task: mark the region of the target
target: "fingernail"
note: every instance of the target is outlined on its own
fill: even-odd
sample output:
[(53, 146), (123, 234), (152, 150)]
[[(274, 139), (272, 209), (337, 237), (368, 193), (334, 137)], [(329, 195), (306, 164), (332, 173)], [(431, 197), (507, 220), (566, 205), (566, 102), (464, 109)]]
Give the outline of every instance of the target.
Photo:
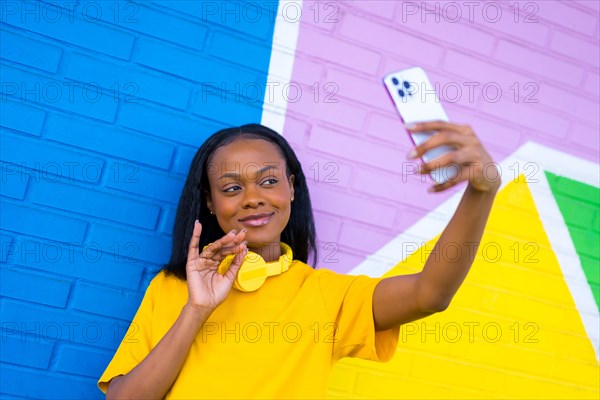
[(243, 233), (247, 232), (247, 228), (243, 228), (240, 232), (245, 232)]
[(418, 153), (417, 152), (417, 151), (413, 149), (413, 150), (410, 151), (407, 156), (409, 160), (410, 159), (414, 159), (416, 158)]
[(195, 222), (195, 224), (199, 224), (199, 220), (196, 219)]
[(236, 234), (238, 232), (234, 229), (229, 232), (230, 233)]
[(417, 124), (413, 123), (412, 123), (405, 125), (405, 128), (409, 130), (413, 130), (417, 128)]

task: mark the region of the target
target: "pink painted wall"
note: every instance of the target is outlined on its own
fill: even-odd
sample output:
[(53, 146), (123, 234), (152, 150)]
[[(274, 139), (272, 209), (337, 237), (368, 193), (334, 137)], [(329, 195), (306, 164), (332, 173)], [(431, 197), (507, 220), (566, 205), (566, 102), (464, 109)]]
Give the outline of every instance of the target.
[[(527, 141), (534, 141), (598, 163), (599, 141), (599, 1), (477, 2), (417, 2), (373, 1), (317, 2), (305, 1), (292, 79), (302, 88), (299, 100), (289, 102), (284, 135), (293, 143), (305, 167), (316, 212), (320, 245), (319, 266), (347, 272), (450, 196), (452, 192), (434, 195), (426, 193), (431, 181), (424, 183), (410, 171), (406, 158), (410, 142), (381, 83), (381, 78), (390, 71), (422, 65), (437, 89), (451, 121), (471, 124), (496, 161), (500, 161)], [(513, 171), (502, 171), (504, 178), (512, 179)]]

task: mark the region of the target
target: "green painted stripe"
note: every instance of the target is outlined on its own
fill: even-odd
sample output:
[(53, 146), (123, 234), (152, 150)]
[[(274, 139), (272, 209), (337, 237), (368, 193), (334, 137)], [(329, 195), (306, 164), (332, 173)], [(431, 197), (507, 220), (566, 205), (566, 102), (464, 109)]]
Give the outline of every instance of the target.
[(590, 286), (597, 305), (600, 311), (600, 230), (597, 226), (600, 222), (600, 189), (596, 187), (550, 173), (545, 171), (549, 184), (574, 244), (587, 280)]

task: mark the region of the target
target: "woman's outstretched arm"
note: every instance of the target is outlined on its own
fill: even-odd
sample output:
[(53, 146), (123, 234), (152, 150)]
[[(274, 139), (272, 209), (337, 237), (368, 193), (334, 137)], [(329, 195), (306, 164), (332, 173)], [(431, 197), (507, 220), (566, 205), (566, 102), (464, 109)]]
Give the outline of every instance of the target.
[[(470, 127), (446, 122), (432, 122), (418, 124), (409, 129), (413, 132), (426, 131), (438, 132), (424, 143), (416, 147), (410, 158), (416, 158), (435, 147), (443, 145), (454, 146), (455, 150), (442, 156), (434, 162), (424, 163), (421, 173), (428, 173), (433, 169), (453, 164), (459, 166), (459, 172), (456, 177), (446, 183), (433, 186), (432, 191), (439, 192), (466, 180), (468, 184), (458, 207), (428, 258), (422, 271), (416, 274), (391, 277), (381, 281), (376, 288), (373, 297), (373, 311), (377, 331), (387, 329), (433, 314), (446, 309), (454, 295), (464, 280), (472, 264), (488, 218), (495, 196), (500, 186), (500, 175), (491, 158)], [(450, 247), (461, 249), (458, 256), (449, 260), (443, 256)]]
[[(107, 392), (107, 399), (152, 398), (164, 398), (180, 371), (197, 334), (211, 314), (225, 299), (229, 293), (244, 256), (247, 251), (245, 242), (242, 242), (245, 236), (245, 230), (239, 233), (232, 231), (208, 247), (200, 254), (199, 249), (201, 225), (196, 221), (190, 243), (186, 268), (188, 292), (188, 300), (174, 324), (165, 335), (140, 364), (127, 374), (113, 378), (110, 382)], [(224, 256), (235, 253), (237, 254), (228, 271), (223, 275), (217, 272), (218, 265)]]

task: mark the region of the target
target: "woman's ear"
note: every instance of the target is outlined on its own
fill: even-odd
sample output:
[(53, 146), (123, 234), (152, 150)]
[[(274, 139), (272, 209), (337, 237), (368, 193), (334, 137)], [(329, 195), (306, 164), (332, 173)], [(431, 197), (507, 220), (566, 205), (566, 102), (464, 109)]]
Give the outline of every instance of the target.
[(212, 215), (213, 213), (213, 208), (212, 199), (210, 193), (210, 192), (205, 190), (204, 193), (207, 206), (207, 207)]
[(291, 201), (293, 201), (294, 197), (294, 186), (295, 176), (292, 174), (288, 179), (288, 180), (290, 187), (291, 197)]

